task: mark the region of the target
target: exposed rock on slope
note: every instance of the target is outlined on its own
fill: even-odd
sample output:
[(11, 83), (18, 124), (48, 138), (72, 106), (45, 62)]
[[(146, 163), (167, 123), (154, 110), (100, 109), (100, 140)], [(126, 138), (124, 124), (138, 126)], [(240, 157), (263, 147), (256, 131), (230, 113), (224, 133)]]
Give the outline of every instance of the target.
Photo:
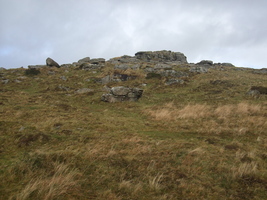
[(122, 86), (117, 86), (119, 87), (113, 87), (110, 89), (110, 93), (106, 94), (103, 94), (101, 100), (105, 102), (111, 102), (111, 103), (115, 102), (132, 101), (136, 101), (142, 96), (143, 90), (138, 88), (130, 88)]
[(47, 58), (46, 61), (46, 65), (52, 67), (54, 66), (60, 68), (60, 66), (57, 62), (50, 58)]
[(152, 61), (163, 62), (170, 62), (174, 61), (182, 63), (187, 63), (187, 59), (185, 55), (183, 53), (177, 52), (165, 51), (165, 50), (163, 51), (145, 51), (137, 52), (135, 55), (136, 58), (141, 60), (144, 61), (148, 62)]

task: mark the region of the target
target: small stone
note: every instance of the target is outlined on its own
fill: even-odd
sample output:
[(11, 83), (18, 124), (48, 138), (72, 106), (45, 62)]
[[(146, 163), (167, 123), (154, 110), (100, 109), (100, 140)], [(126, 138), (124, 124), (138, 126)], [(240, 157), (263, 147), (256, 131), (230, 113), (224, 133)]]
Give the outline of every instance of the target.
[(67, 81), (67, 78), (64, 76), (62, 76), (59, 78), (65, 81)]
[(92, 89), (87, 88), (84, 88), (80, 89), (74, 92), (77, 94), (91, 94), (95, 91)]
[(21, 132), (25, 130), (25, 127), (22, 126), (19, 130), (19, 132)]
[(1, 83), (5, 84), (9, 83), (9, 79), (6, 79), (1, 81), (3, 82)]
[(48, 71), (47, 74), (50, 75), (54, 75), (57, 74), (53, 71)]
[(185, 83), (184, 80), (178, 79), (172, 79), (168, 80), (165, 84), (166, 85), (172, 85), (176, 84), (183, 85)]

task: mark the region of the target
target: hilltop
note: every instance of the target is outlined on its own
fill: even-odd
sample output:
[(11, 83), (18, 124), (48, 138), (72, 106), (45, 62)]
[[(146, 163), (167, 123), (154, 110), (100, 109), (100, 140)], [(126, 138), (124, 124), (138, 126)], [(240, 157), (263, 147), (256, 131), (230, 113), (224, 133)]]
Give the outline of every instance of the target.
[(267, 156), (266, 152), (267, 132), (267, 69), (254, 69), (237, 67), (230, 63), (214, 63), (208, 59), (195, 63), (188, 63), (185, 55), (179, 52), (163, 51), (143, 51), (131, 56), (126, 55), (106, 60), (102, 58), (83, 58), (70, 64), (59, 64), (49, 57), (43, 65), (32, 65), (27, 68), (9, 69), (0, 69), (0, 109), (0, 135), (1, 143), (0, 152), (1, 178), (0, 191), (0, 199), (214, 199), (265, 199), (267, 195)]

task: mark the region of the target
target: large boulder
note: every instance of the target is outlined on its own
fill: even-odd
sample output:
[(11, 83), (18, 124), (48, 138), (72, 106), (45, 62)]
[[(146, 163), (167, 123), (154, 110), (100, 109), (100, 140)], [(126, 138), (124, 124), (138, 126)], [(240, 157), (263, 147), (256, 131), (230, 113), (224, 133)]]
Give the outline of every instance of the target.
[(90, 57), (85, 57), (85, 58), (78, 60), (79, 65), (80, 64), (85, 63), (89, 63), (90, 61)]
[(143, 90), (138, 88), (130, 88), (122, 86), (117, 86), (119, 87), (114, 87), (110, 89), (110, 93), (102, 95), (101, 100), (105, 102), (112, 102), (110, 103), (116, 102), (133, 101), (137, 101), (142, 96)]
[(117, 86), (119, 87), (112, 87), (111, 90), (111, 94), (115, 95), (116, 96), (126, 96), (131, 90), (130, 88), (122, 86)]
[(196, 64), (199, 65), (205, 65), (212, 66), (213, 65), (213, 61), (209, 60), (203, 60), (198, 63)]
[(135, 55), (136, 58), (146, 62), (154, 61), (157, 62), (168, 62), (173, 61), (177, 62), (178, 61), (181, 63), (187, 63), (187, 59), (185, 55), (183, 53), (177, 52), (173, 52), (164, 50), (162, 51), (145, 51), (137, 52)]
[(57, 62), (52, 59), (48, 57), (46, 60), (46, 64), (47, 66), (60, 68), (60, 66)]
[(93, 94), (94, 92), (94, 90), (92, 89), (86, 88), (82, 88), (75, 91), (76, 94)]

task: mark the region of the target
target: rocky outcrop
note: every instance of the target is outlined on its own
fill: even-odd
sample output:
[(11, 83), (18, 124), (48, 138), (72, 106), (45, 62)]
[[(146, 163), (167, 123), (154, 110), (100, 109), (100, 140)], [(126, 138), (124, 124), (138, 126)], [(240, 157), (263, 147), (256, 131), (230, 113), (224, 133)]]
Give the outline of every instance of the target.
[(236, 67), (231, 63), (216, 63), (219, 65), (223, 67)]
[(90, 62), (90, 57), (85, 57), (85, 58), (78, 60), (78, 62), (79, 64), (88, 63)]
[(267, 68), (261, 68), (263, 69), (254, 70), (253, 73), (258, 74), (267, 74)]
[(114, 64), (129, 63), (140, 63), (140, 60), (134, 57), (128, 56), (129, 55), (124, 55), (124, 56), (112, 58), (113, 59), (108, 60), (108, 62)]
[(143, 61), (148, 62), (168, 62), (173, 61), (177, 62), (177, 61), (181, 63), (187, 63), (187, 59), (185, 55), (183, 53), (177, 52), (165, 51), (166, 50), (162, 51), (145, 51), (137, 52), (135, 55), (136, 58)]
[(121, 64), (116, 64), (114, 68), (117, 69), (124, 70), (131, 69), (136, 70), (140, 68), (140, 64), (130, 64), (125, 63)]
[(79, 65), (79, 69), (88, 70), (95, 70), (100, 69), (105, 66), (103, 65), (93, 64), (89, 63), (85, 62), (87, 63), (81, 63), (83, 64)]
[(130, 75), (121, 73), (113, 73), (115, 74), (108, 75), (104, 77), (97, 81), (98, 82), (102, 84), (107, 84), (111, 82), (119, 82), (124, 81), (133, 80), (137, 78), (138, 77), (134, 75)]
[(213, 65), (213, 61), (209, 60), (203, 60), (200, 62), (196, 64), (199, 65), (205, 65), (212, 66)]
[(81, 59), (76, 63), (74, 63), (74, 65), (79, 67), (79, 69), (86, 70), (97, 70), (103, 68), (105, 65), (105, 59), (103, 58), (97, 58), (91, 59), (88, 57)]
[(111, 103), (116, 102), (133, 101), (137, 101), (142, 96), (143, 90), (138, 88), (130, 88), (122, 86), (117, 86), (119, 87), (113, 87), (111, 88), (109, 93), (107, 94), (103, 94), (101, 100), (105, 102), (109, 102)]
[(92, 64), (98, 65), (103, 64), (105, 64), (105, 59), (103, 58), (93, 58), (95, 59), (91, 59), (90, 62)]
[(150, 74), (149, 76), (152, 75), (153, 74), (157, 74), (161, 76), (162, 77), (188, 77), (188, 73), (180, 71), (177, 71), (173, 69), (170, 65), (162, 63), (158, 63), (153, 67), (148, 67), (144, 69), (144, 71)]
[(48, 57), (46, 60), (46, 64), (47, 66), (60, 68), (60, 66), (57, 62), (52, 59)]
[(203, 66), (192, 66), (189, 71), (193, 73), (207, 73), (209, 68), (211, 67)]

